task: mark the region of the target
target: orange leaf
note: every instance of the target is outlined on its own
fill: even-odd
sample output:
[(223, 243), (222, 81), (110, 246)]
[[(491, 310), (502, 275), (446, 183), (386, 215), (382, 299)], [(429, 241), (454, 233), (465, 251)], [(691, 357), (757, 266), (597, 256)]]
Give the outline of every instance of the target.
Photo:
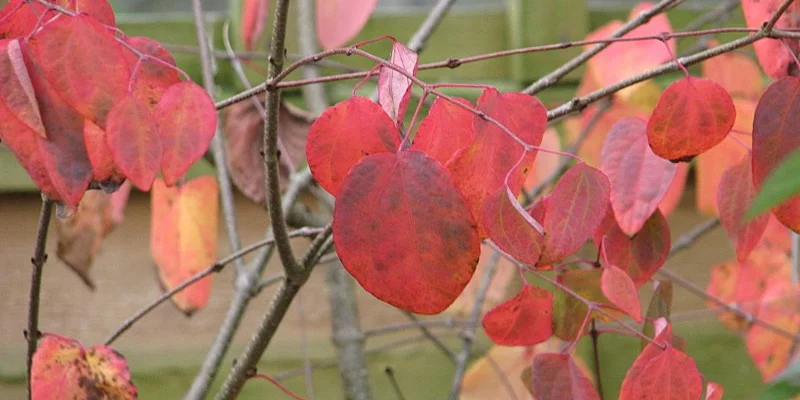
[(165, 183), (170, 186), (175, 184), (188, 170), (191, 166), (205, 154), (213, 138), (217, 128), (217, 114), (214, 102), (209, 95), (203, 88), (192, 82), (182, 82), (170, 86), (157, 104), (154, 117), (157, 123), (162, 148), (161, 169)]
[(526, 285), (521, 290), (519, 294), (494, 308), (484, 315), (482, 322), (485, 333), (495, 344), (507, 346), (528, 346), (540, 343), (551, 337), (553, 333), (552, 326), (553, 296), (549, 291), (530, 285)]
[[(151, 254), (157, 265), (161, 282), (168, 291), (198, 273), (204, 270), (216, 261), (218, 210), (218, 184), (213, 176), (202, 176), (179, 186), (170, 188), (160, 179), (154, 181), (151, 198)], [(188, 315), (202, 308), (206, 305), (211, 290), (212, 276), (207, 276), (171, 298), (179, 309)]]
[(470, 216), (465, 200), (455, 187), (447, 171), (435, 160), (418, 151), (410, 150), (397, 153), (379, 153), (366, 157), (353, 167), (342, 183), (334, 212), (333, 235), (336, 250), (344, 266), (363, 288), (381, 300), (404, 310), (421, 314), (435, 314), (443, 311), (453, 303), (470, 280), (479, 259), (480, 245), (475, 222)]
[(138, 392), (132, 381), (127, 362), (121, 354), (107, 346), (95, 346), (85, 349), (78, 341), (54, 334), (47, 333), (43, 335), (33, 359), (31, 383), (32, 398), (37, 399), (64, 398), (86, 400), (103, 398), (114, 399), (136, 399)]
[[(743, 54), (734, 52), (728, 52), (708, 59), (701, 63), (703, 76), (718, 83), (729, 92), (732, 97), (753, 100), (758, 99), (764, 91), (765, 85), (758, 65), (749, 57)], [(709, 47), (715, 47), (719, 45), (718, 40), (713, 40), (709, 42)]]
[(735, 123), (736, 111), (732, 99), (725, 89), (711, 80), (687, 76), (670, 85), (663, 93), (647, 124), (647, 135), (650, 146), (656, 155), (672, 161), (686, 161), (710, 149), (725, 139)]
[(647, 144), (646, 123), (642, 119), (630, 117), (621, 119), (614, 125), (606, 138), (601, 155), (601, 169), (608, 177), (611, 184), (611, 203), (618, 225), (627, 235), (632, 236), (638, 232), (653, 213), (667, 192), (674, 178), (677, 169), (676, 165), (657, 156)]
[[(754, 324), (748, 332), (746, 340), (748, 352), (761, 373), (763, 380), (769, 381), (787, 367), (792, 356), (795, 344), (792, 338), (781, 335), (758, 324)], [(794, 285), (787, 280), (774, 281), (768, 286), (759, 300), (758, 315), (759, 319), (778, 327), (794, 335), (800, 334), (800, 286)]]

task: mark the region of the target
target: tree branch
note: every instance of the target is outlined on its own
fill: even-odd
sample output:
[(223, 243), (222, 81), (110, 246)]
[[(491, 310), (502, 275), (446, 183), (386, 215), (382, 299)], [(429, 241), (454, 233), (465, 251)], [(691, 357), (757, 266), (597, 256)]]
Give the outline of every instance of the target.
[[(612, 42), (598, 44), (580, 54), (552, 72), (541, 78), (526, 88), (523, 92), (529, 94), (534, 95), (554, 85), (565, 76), (586, 62), (591, 58), (610, 45)], [(676, 6), (685, 0), (662, 0), (657, 4), (627, 22), (613, 33), (609, 38), (619, 38), (638, 27), (648, 22), (654, 16), (664, 12)]]
[[(218, 261), (160, 296), (134, 315), (123, 322), (106, 340), (104, 345), (110, 345), (137, 322), (161, 304), (183, 290), (209, 275), (221, 272), (227, 264), (248, 254), (256, 250), (273, 244), (275, 239), (269, 238), (252, 244)], [(290, 237), (307, 236), (312, 236), (323, 232), (323, 228), (301, 228), (290, 233)], [(273, 278), (264, 284), (271, 284), (276, 281)], [(279, 279), (285, 279), (282, 275)]]
[(449, 348), (425, 325), (413, 313), (406, 311), (402, 311), (413, 323), (421, 332), (424, 336), (426, 338), (433, 343), (435, 347), (439, 350), (453, 362), (457, 362), (457, 355)]
[(466, 371), (466, 366), (472, 352), (472, 345), (474, 340), (480, 317), (482, 306), (486, 296), (500, 256), (499, 252), (495, 251), (481, 280), (480, 285), (478, 290), (468, 326), (463, 334), (463, 338), (462, 351), (457, 355), (456, 364), (449, 400), (455, 400), (459, 399), (462, 382)]
[(413, 51), (418, 53), (424, 50), (428, 40), (438, 27), (441, 22), (449, 11), (455, 0), (440, 0), (434, 6), (418, 29), (413, 35), (407, 45), (407, 47)]
[(27, 342), (27, 377), (26, 381), (28, 398), (30, 400), (32, 396), (31, 385), (31, 374), (33, 357), (36, 351), (39, 337), (38, 323), (40, 298), (41, 283), (44, 263), (47, 261), (46, 245), (53, 205), (54, 204), (43, 196), (43, 200), (37, 228), (36, 240), (32, 259), (31, 260), (32, 267), (31, 272), (31, 282), (30, 286), (28, 320), (27, 328), (25, 335)]

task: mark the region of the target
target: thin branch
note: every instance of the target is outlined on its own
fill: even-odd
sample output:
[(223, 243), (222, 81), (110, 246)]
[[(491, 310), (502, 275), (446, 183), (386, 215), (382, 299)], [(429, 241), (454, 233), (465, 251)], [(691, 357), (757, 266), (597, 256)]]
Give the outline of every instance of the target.
[[(296, 259), (288, 237), (287, 228), (282, 207), (279, 183), (279, 156), (277, 147), (279, 122), (279, 109), (281, 98), (280, 91), (274, 90), (267, 93), (265, 105), (267, 117), (264, 129), (263, 155), (266, 174), (265, 178), (266, 196), (269, 212), (270, 222), (276, 242), (276, 248), (290, 283), (286, 286), (291, 289), (286, 292), (291, 293), (295, 287), (299, 290), (299, 286), (291, 282), (296, 280), (302, 273)], [(268, 81), (281, 74), (284, 62), (285, 42), (289, 4), (289, 0), (279, 0), (276, 5), (270, 52), (268, 60), (269, 64)]]
[(424, 50), (428, 40), (438, 27), (441, 22), (447, 14), (451, 7), (455, 2), (455, 0), (439, 0), (429, 13), (424, 21), (413, 35), (407, 45), (407, 47), (413, 51), (418, 53)]
[(433, 343), (438, 350), (439, 350), (452, 361), (457, 363), (457, 355), (450, 349), (426, 326), (412, 313), (407, 311), (402, 311), (421, 332), (425, 337)]
[[(241, 248), (241, 244), (236, 219), (236, 213), (231, 182), (227, 165), (225, 149), (222, 134), (218, 124), (211, 146), (219, 185), (221, 202), (230, 251), (235, 253)], [(197, 42), (200, 50), (202, 79), (204, 87), (213, 99), (215, 91), (215, 86), (212, 68), (212, 61), (205, 22), (205, 16), (201, 0), (192, 0)], [(240, 259), (236, 259), (235, 264), (237, 276), (244, 274), (246, 264)]]
[[(137, 322), (164, 302), (193, 284), (212, 274), (221, 272), (226, 265), (237, 259), (240, 259), (246, 255), (256, 250), (274, 243), (274, 239), (270, 238), (252, 244), (222, 259), (211, 265), (204, 270), (194, 275), (174, 288), (164, 293), (130, 318), (126, 319), (105, 341), (105, 345), (110, 345)], [(290, 237), (307, 236), (313, 236), (322, 233), (323, 229), (319, 228), (302, 228), (291, 232)], [(263, 285), (269, 285), (285, 278), (281, 275), (270, 279)]]
[(720, 225), (720, 220), (717, 218), (712, 218), (697, 226), (674, 242), (671, 247), (669, 252), (668, 257), (672, 257), (679, 252), (685, 250), (691, 246), (701, 237)]
[[(580, 54), (552, 72), (539, 79), (524, 90), (524, 93), (534, 95), (541, 91), (554, 85), (565, 76), (586, 62), (591, 58), (610, 45), (612, 43), (604, 43), (596, 45)], [(613, 33), (609, 38), (619, 38), (638, 27), (648, 22), (654, 16), (664, 12), (677, 5), (685, 0), (662, 0), (657, 4), (627, 22)]]
[(31, 374), (33, 357), (37, 348), (39, 337), (39, 315), (40, 293), (43, 269), (44, 264), (47, 260), (46, 247), (47, 239), (52, 212), (53, 202), (43, 197), (43, 200), (37, 227), (36, 240), (34, 248), (33, 256), (31, 260), (32, 267), (29, 300), (28, 322), (25, 334), (27, 342), (27, 377), (26, 381), (28, 398), (30, 400), (32, 395), (31, 386)]
[(727, 2), (720, 5), (687, 24), (682, 30), (697, 30), (702, 28), (706, 25), (720, 20), (728, 16), (741, 5), (741, 0), (728, 0)]
[(385, 367), (385, 372), (391, 384), (396, 396), (398, 400), (405, 400), (405, 396), (404, 396), (400, 387), (394, 375), (394, 369), (389, 366)]
[(472, 352), (472, 345), (475, 338), (475, 332), (478, 326), (482, 307), (492, 279), (496, 270), (496, 266), (500, 256), (500, 252), (495, 252), (492, 257), (482, 278), (480, 284), (473, 307), (468, 327), (463, 334), (463, 339), (462, 350), (458, 355), (449, 400), (455, 400), (459, 399), (462, 382), (466, 371), (466, 366)]
[(383, 327), (365, 331), (364, 334), (366, 338), (383, 335), (392, 334), (413, 329), (419, 329), (419, 325), (425, 327), (428, 329), (440, 327), (453, 329), (460, 326), (465, 327), (469, 324), (469, 320), (458, 320), (449, 318), (444, 320), (422, 320), (412, 323), (395, 323), (387, 325)]
[[(213, 57), (219, 60), (231, 60), (235, 59), (244, 60), (266, 60), (268, 55), (264, 52), (246, 51), (238, 51), (231, 53), (226, 51), (214, 50), (211, 53)], [(200, 46), (163, 43), (161, 44), (164, 48), (173, 53), (177, 53), (200, 54)], [(345, 64), (331, 60), (321, 60), (316, 64), (320, 67), (345, 72), (357, 72), (360, 70)], [(286, 59), (293, 62), (300, 60), (302, 56), (290, 53), (286, 55)]]
[(594, 369), (597, 385), (597, 389), (599, 396), (600, 400), (604, 399), (602, 384), (601, 371), (601, 365), (599, 357), (599, 333), (596, 327), (595, 319), (592, 319), (590, 332), (590, 336), (592, 341), (593, 359)]
[[(257, 363), (273, 338), (290, 305), (322, 255), (332, 244), (332, 229), (330, 223), (321, 234), (311, 244), (299, 268), (299, 275), (289, 276), (281, 283), (272, 299), (269, 309), (259, 325), (254, 335), (235, 364), (216, 396), (216, 400), (231, 399), (236, 397), (244, 384), (248, 373)], [(286, 5), (284, 4), (284, 13)]]

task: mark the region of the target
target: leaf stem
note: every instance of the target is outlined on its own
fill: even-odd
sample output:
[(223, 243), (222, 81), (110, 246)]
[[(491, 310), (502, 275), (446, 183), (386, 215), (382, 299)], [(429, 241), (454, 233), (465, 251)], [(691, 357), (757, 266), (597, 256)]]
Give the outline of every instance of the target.
[(46, 245), (53, 205), (51, 201), (43, 197), (43, 200), (38, 223), (35, 246), (31, 262), (32, 266), (31, 273), (31, 283), (30, 285), (28, 321), (26, 333), (27, 347), (27, 377), (26, 381), (28, 398), (30, 400), (32, 396), (31, 375), (33, 357), (36, 351), (39, 337), (39, 315), (40, 295), (43, 267), (47, 260)]
[(601, 369), (601, 365), (599, 357), (599, 332), (596, 327), (596, 320), (592, 319), (590, 331), (590, 336), (592, 341), (593, 357), (594, 369), (596, 380), (596, 385), (600, 400), (604, 400), (603, 390), (602, 386)]

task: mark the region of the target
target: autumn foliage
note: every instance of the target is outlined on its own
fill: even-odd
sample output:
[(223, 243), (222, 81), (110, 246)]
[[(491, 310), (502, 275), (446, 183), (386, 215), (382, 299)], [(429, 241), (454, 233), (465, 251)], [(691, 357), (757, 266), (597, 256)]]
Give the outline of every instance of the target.
[[(312, 122), (280, 104), (281, 129), (302, 131), (304, 139), (283, 157), (307, 162), (316, 184), (337, 199), (331, 227), (335, 249), (345, 269), (375, 298), (408, 312), (431, 315), (455, 308), (489, 251), (497, 251), (523, 282), (516, 293), (495, 302), (480, 320), (485, 334), (498, 346), (520, 347), (511, 356), (514, 381), (537, 399), (598, 399), (595, 381), (572, 353), (594, 322), (635, 321), (643, 348), (622, 382), (620, 399), (721, 399), (722, 387), (704, 377), (671, 328), (672, 284), (655, 280), (670, 254), (673, 240), (667, 217), (679, 203), (693, 162), (699, 211), (718, 216), (736, 252), (735, 260), (713, 267), (708, 291), (714, 306), (736, 303), (741, 313), (719, 313), (725, 325), (745, 333), (748, 351), (766, 381), (788, 366), (795, 343), (774, 329), (800, 334), (799, 286), (788, 282), (787, 227), (800, 233), (800, 197), (780, 205), (771, 214), (749, 219), (745, 216), (764, 181), (786, 156), (800, 147), (799, 71), (793, 58), (798, 43), (765, 39), (754, 44), (759, 64), (736, 52), (706, 60), (697, 76), (681, 65), (681, 75), (664, 88), (649, 80), (616, 92), (606, 110), (594, 103), (564, 122), (561, 136), (548, 127), (548, 109), (534, 96), (482, 86), (476, 102), (447, 95), (417, 79), (418, 54), (393, 39), (391, 55), (376, 68), (378, 101), (354, 95), (328, 108)], [(215, 264), (219, 183), (211, 176), (186, 180), (188, 168), (206, 153), (218, 127), (215, 100), (177, 68), (171, 54), (151, 38), (129, 38), (116, 28), (113, 12), (106, 1), (11, 1), (0, 14), (0, 136), (45, 196), (78, 213), (60, 221), (59, 255), (91, 285), (88, 269), (103, 237), (119, 222), (129, 186), (152, 192), (151, 252), (163, 286), (171, 290)], [(136, 398), (124, 358), (106, 346), (86, 349), (72, 339), (46, 334), (34, 359), (33, 394), (58, 391), (89, 399), (94, 389), (114, 398)], [(647, 40), (616, 42), (589, 60), (578, 97), (675, 59), (676, 49), (669, 20), (662, 13), (622, 37), (648, 36)], [(226, 134), (228, 149), (242, 156), (229, 162), (235, 184), (252, 200), (263, 204), (266, 193), (259, 134)], [(350, 42), (378, 2), (362, 0), (351, 14), (341, 11), (343, 2), (317, 1), (319, 43), (328, 50)], [(266, 0), (245, 1), (240, 37), (248, 51), (257, 45), (270, 4)], [(204, 277), (171, 299), (187, 315), (205, 307), (211, 288), (211, 277)], [(748, 25), (756, 29), (774, 13), (779, 2), (742, 0)], [(423, 86), (422, 99), (433, 98), (427, 113), (409, 109), (415, 86)], [(606, 38), (624, 23), (614, 20), (588, 35), (589, 40)], [(777, 28), (796, 28), (798, 3), (777, 21)], [(652, 299), (640, 299), (640, 288), (657, 281)], [(561, 153), (560, 140), (576, 146), (576, 155)], [(227, 117), (251, 115), (257, 111), (233, 108)], [(767, 322), (772, 329), (743, 318), (741, 312)], [(653, 5), (643, 2), (631, 12), (632, 18)], [(760, 70), (775, 80), (765, 90)], [(562, 169), (555, 156), (571, 156)], [(331, 26), (329, 13), (343, 18)]]

